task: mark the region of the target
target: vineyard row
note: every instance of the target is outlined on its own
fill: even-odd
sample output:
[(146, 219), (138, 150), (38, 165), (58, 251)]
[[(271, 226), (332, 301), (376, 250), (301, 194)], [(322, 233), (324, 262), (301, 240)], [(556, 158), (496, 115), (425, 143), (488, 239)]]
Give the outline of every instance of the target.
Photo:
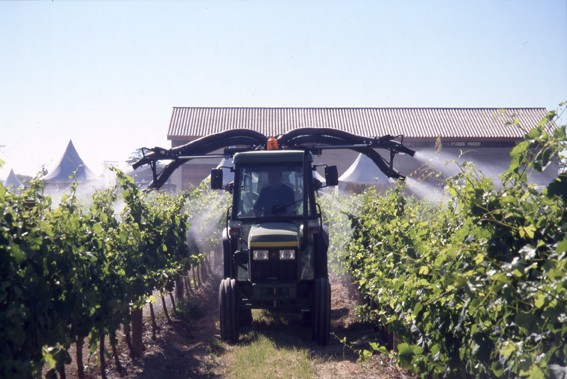
[[(177, 278), (202, 260), (203, 255), (189, 253), (187, 240), (190, 213), (186, 209), (192, 200), (198, 201), (198, 193), (174, 196), (159, 193), (143, 194), (130, 178), (118, 172), (119, 185), (94, 194), (88, 207), (76, 197), (77, 184), (73, 185), (57, 206), (53, 205), (50, 197), (45, 195), (41, 183), (35, 180), (25, 192), (13, 193), (0, 185), (0, 273), (0, 378), (23, 378), (40, 377), (42, 368), (47, 364), (64, 376), (64, 365), (70, 362), (69, 348), (75, 344), (79, 354), (84, 340), (89, 340), (91, 353), (104, 344), (105, 337), (109, 337), (112, 347), (116, 347), (116, 331), (124, 325), (128, 337), (131, 317), (145, 305), (154, 291), (171, 292)], [(79, 376), (83, 374), (82, 360), (78, 357)], [(119, 204), (124, 207), (119, 213), (115, 210)]]
[[(478, 378), (526, 377), (535, 379), (561, 377), (567, 373), (567, 215), (567, 175), (564, 164), (558, 158), (567, 145), (564, 125), (550, 134), (543, 128), (553, 118), (553, 113), (512, 150), (510, 168), (501, 175), (502, 185), (498, 186), (470, 165), (461, 165), (459, 174), (444, 183), (448, 195), (442, 203), (431, 203), (406, 197), (402, 186), (382, 196), (370, 191), (363, 198), (359, 214), (349, 216), (354, 232), (341, 258), (366, 302), (359, 312), (365, 319), (387, 329), (394, 339), (398, 364), (424, 377)], [(529, 171), (539, 171), (556, 164), (563, 165), (558, 177), (543, 189), (529, 183)], [(385, 353), (392, 347), (376, 342), (368, 349)]]

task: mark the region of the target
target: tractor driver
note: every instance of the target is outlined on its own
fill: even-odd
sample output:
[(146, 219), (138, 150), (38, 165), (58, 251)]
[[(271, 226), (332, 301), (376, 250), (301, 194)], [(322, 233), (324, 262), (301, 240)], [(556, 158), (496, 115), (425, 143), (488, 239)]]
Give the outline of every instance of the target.
[(254, 211), (257, 216), (264, 215), (271, 215), (290, 214), (295, 208), (295, 202), (294, 191), (288, 186), (282, 182), (282, 173), (279, 171), (270, 171), (268, 174), (268, 184), (261, 190), (254, 206)]

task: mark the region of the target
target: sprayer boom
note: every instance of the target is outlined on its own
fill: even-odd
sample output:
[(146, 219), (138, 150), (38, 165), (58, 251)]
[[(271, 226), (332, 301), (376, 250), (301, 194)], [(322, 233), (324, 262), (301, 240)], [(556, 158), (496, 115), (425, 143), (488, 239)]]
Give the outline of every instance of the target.
[[(231, 157), (238, 152), (273, 149), (280, 150), (300, 150), (307, 151), (319, 156), (324, 149), (349, 149), (364, 154), (372, 160), (384, 174), (393, 179), (406, 179), (392, 167), (395, 155), (401, 153), (413, 156), (415, 151), (403, 145), (403, 135), (395, 136), (387, 135), (380, 137), (365, 137), (330, 128), (299, 128), (278, 136), (269, 138), (261, 133), (246, 129), (236, 129), (205, 136), (181, 146), (168, 149), (158, 147), (142, 149), (143, 157), (132, 165), (134, 169), (147, 164), (151, 166), (153, 178), (150, 188), (160, 188), (179, 166), (194, 159), (217, 157)], [(157, 161), (171, 161), (158, 173)], [(389, 160), (385, 158), (375, 150), (381, 149), (389, 151)], [(223, 154), (213, 152), (224, 149)]]

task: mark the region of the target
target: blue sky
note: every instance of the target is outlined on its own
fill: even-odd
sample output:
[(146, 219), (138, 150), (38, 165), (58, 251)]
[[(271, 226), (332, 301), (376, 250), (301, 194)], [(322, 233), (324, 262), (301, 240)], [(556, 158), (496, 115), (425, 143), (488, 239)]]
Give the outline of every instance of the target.
[(34, 175), (43, 165), (49, 170), (60, 158), (70, 138), (87, 165), (101, 173), (104, 161), (124, 161), (138, 146), (170, 146), (166, 137), (172, 106), (453, 107), (543, 107), (554, 109), (567, 98), (567, 0), (335, 1), (234, 1), (120, 2), (0, 2), (0, 159), (6, 161), (0, 179), (12, 168), (16, 173)]

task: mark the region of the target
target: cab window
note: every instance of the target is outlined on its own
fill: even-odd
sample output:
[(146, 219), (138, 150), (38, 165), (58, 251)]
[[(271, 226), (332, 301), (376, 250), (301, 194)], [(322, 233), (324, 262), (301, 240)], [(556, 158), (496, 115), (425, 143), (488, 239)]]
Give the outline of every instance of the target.
[(237, 195), (238, 199), (237, 210), (237, 215), (239, 218), (272, 217), (282, 217), (298, 215), (302, 214), (303, 210), (302, 198), (303, 180), (301, 165), (255, 165), (241, 167), (241, 180)]

